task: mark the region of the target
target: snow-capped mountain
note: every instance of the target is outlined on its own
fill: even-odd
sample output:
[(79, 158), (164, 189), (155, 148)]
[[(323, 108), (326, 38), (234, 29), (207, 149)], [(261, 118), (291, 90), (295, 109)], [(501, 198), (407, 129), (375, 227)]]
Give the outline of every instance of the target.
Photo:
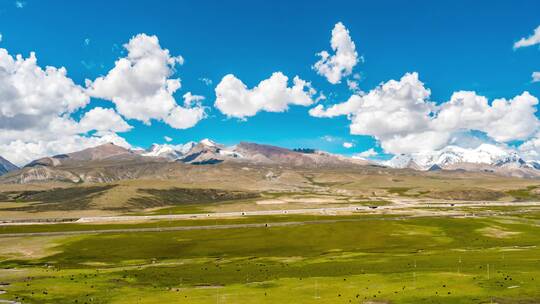
[(176, 145), (176, 150), (184, 154), (188, 153), (197, 143), (193, 141), (189, 141), (189, 142), (180, 145)]
[(189, 143), (179, 145), (161, 144), (154, 144), (149, 148), (140, 154), (149, 157), (157, 157), (166, 158), (170, 160), (175, 160), (181, 157), (187, 153), (197, 144), (193, 142), (187, 142)]
[(443, 169), (456, 169), (466, 164), (470, 167), (473, 165), (478, 165), (493, 166), (503, 168), (533, 168), (540, 167), (538, 163), (527, 162), (522, 159), (517, 152), (506, 148), (490, 144), (483, 144), (475, 148), (466, 148), (455, 146), (447, 146), (441, 150), (397, 155), (382, 164), (395, 168), (410, 168), (420, 170), (428, 170), (434, 166)]
[(207, 138), (203, 139), (199, 142), (201, 144), (209, 147), (213, 147), (220, 146), (220, 145), (213, 141)]
[(396, 155), (390, 159), (391, 160), (384, 161), (380, 164), (393, 168), (400, 169), (408, 168), (417, 169), (418, 165), (415, 163), (414, 156), (409, 154), (400, 154)]
[(0, 156), (0, 175), (2, 175), (11, 171), (17, 170), (19, 168), (4, 158)]
[(176, 150), (174, 146), (166, 144), (154, 144), (144, 152), (140, 155), (151, 157), (161, 157), (166, 158), (172, 160), (176, 159), (182, 156), (182, 153)]
[(236, 152), (234, 147), (227, 147), (223, 145), (206, 138), (195, 144), (185, 153), (177, 160), (185, 163), (196, 164), (214, 164), (222, 162), (229, 159), (235, 159), (242, 158), (242, 155)]

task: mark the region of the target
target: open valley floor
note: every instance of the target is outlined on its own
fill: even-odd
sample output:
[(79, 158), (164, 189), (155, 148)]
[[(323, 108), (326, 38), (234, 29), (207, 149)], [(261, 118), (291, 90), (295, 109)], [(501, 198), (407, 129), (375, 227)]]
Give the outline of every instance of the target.
[[(0, 299), (7, 303), (399, 303), (538, 303), (540, 298), (540, 205), (533, 180), (508, 179), (506, 183), (484, 181), (483, 187), (463, 188), (464, 179), (447, 179), (452, 197), (437, 199), (428, 196), (434, 184), (438, 190), (441, 176), (400, 181), (408, 186), (377, 188), (372, 198), (365, 194), (370, 185), (358, 186), (325, 180), (338, 177), (315, 173), (300, 190), (238, 190), (228, 192), (221, 187), (208, 188), (169, 182), (152, 182), (155, 188), (164, 190), (151, 196), (134, 189), (148, 183), (132, 181), (108, 185), (65, 187), (52, 186), (23, 195), (16, 185), (3, 191), (6, 202), (1, 203), (0, 245)], [(123, 197), (123, 204), (117, 196), (115, 204), (132, 206), (109, 211), (101, 207), (105, 197), (113, 198), (119, 186), (147, 199), (150, 206), (140, 207), (144, 200)], [(62, 197), (62, 201), (49, 201), (48, 194)], [(97, 197), (89, 193), (107, 186)], [(53, 216), (64, 210), (65, 217)], [(81, 204), (86, 195), (89, 202)]]

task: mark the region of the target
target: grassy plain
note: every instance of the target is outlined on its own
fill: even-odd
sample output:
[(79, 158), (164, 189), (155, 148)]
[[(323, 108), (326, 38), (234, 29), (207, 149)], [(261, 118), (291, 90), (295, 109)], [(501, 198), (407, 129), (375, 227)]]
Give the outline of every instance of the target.
[[(303, 224), (283, 227), (270, 227), (142, 233), (116, 233), (53, 237), (42, 236), (17, 238), (20, 248), (32, 247), (35, 254), (21, 255), (15, 250), (1, 251), (0, 278), (8, 292), (0, 297), (30, 303), (286, 303), (492, 303), (536, 303), (540, 301), (540, 230), (538, 216), (529, 213), (528, 219), (520, 216), (481, 218), (407, 218), (350, 216), (344, 217), (281, 217), (281, 221), (313, 221), (330, 218), (347, 221)], [(250, 218), (218, 221), (213, 224), (272, 221), (273, 217)], [(211, 224), (199, 221), (181, 221), (182, 225)], [(61, 224), (63, 229), (72, 231), (77, 224)], [(144, 226), (149, 224), (125, 224), (115, 228)], [(0, 237), (2, 243), (14, 243), (13, 238)], [(27, 232), (36, 229), (26, 226), (18, 230)], [(77, 229), (91, 228), (83, 225)]]
[[(239, 183), (234, 187), (226, 183), (184, 183), (169, 180), (121, 181), (113, 184), (77, 185), (0, 185), (0, 220), (28, 219), (44, 221), (98, 215), (124, 215), (215, 214), (234, 211), (254, 211), (361, 206), (365, 209), (346, 213), (318, 213), (299, 215), (268, 215), (172, 220), (150, 220), (130, 222), (24, 224), (0, 226), (0, 299), (24, 303), (368, 303), (485, 303), (516, 304), (540, 303), (540, 210), (537, 180), (517, 179), (455, 173), (371, 173), (295, 171), (283, 171), (276, 181), (258, 181), (258, 185)], [(190, 230), (166, 230), (190, 226)]]

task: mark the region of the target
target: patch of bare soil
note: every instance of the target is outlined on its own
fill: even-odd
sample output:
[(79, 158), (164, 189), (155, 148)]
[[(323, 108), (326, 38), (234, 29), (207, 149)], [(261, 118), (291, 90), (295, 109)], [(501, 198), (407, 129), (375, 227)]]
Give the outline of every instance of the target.
[(501, 227), (495, 226), (488, 226), (490, 227), (485, 227), (477, 230), (485, 236), (495, 238), (509, 238), (516, 235), (520, 234), (522, 232), (510, 231), (505, 229)]

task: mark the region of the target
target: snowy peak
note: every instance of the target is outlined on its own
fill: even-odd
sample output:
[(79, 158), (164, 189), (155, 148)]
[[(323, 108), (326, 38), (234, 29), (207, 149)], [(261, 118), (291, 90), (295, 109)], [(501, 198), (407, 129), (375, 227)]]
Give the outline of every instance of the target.
[(499, 167), (518, 168), (531, 167), (535, 164), (529, 164), (522, 159), (517, 152), (502, 147), (489, 144), (482, 144), (476, 148), (471, 149), (455, 146), (449, 146), (437, 151), (421, 152), (410, 154), (397, 155), (383, 164), (395, 168), (413, 168), (416, 166), (421, 170), (427, 170), (435, 166), (435, 168), (448, 169), (458, 168), (461, 164), (495, 166)]
[(158, 144), (154, 144), (143, 153), (141, 155), (149, 157), (160, 157), (169, 159), (173, 160), (176, 159), (182, 155), (182, 153), (176, 150), (172, 145), (164, 144), (162, 145)]
[(206, 146), (211, 147), (215, 147), (219, 145), (215, 142), (207, 138), (203, 139), (199, 142), (199, 143)]
[(197, 144), (193, 143), (191, 148), (180, 158), (178, 160), (186, 163), (199, 165), (214, 164), (220, 163), (226, 160), (238, 159), (243, 157), (241, 154), (236, 152), (234, 147), (229, 148), (223, 145), (206, 138), (202, 140)]
[(391, 159), (383, 163), (383, 165), (394, 168), (401, 169), (409, 168), (414, 169), (419, 169), (419, 165), (415, 162), (417, 161), (412, 155), (404, 154), (398, 154), (400, 155), (396, 155)]
[(194, 141), (190, 141), (182, 145), (177, 145), (176, 147), (177, 151), (182, 152), (180, 153), (185, 154), (189, 152), (197, 143), (193, 142)]
[(197, 143), (191, 141), (184, 144), (177, 145), (165, 144), (154, 144), (149, 148), (140, 154), (148, 157), (158, 157), (165, 158), (171, 160), (175, 160), (181, 157), (190, 151)]

